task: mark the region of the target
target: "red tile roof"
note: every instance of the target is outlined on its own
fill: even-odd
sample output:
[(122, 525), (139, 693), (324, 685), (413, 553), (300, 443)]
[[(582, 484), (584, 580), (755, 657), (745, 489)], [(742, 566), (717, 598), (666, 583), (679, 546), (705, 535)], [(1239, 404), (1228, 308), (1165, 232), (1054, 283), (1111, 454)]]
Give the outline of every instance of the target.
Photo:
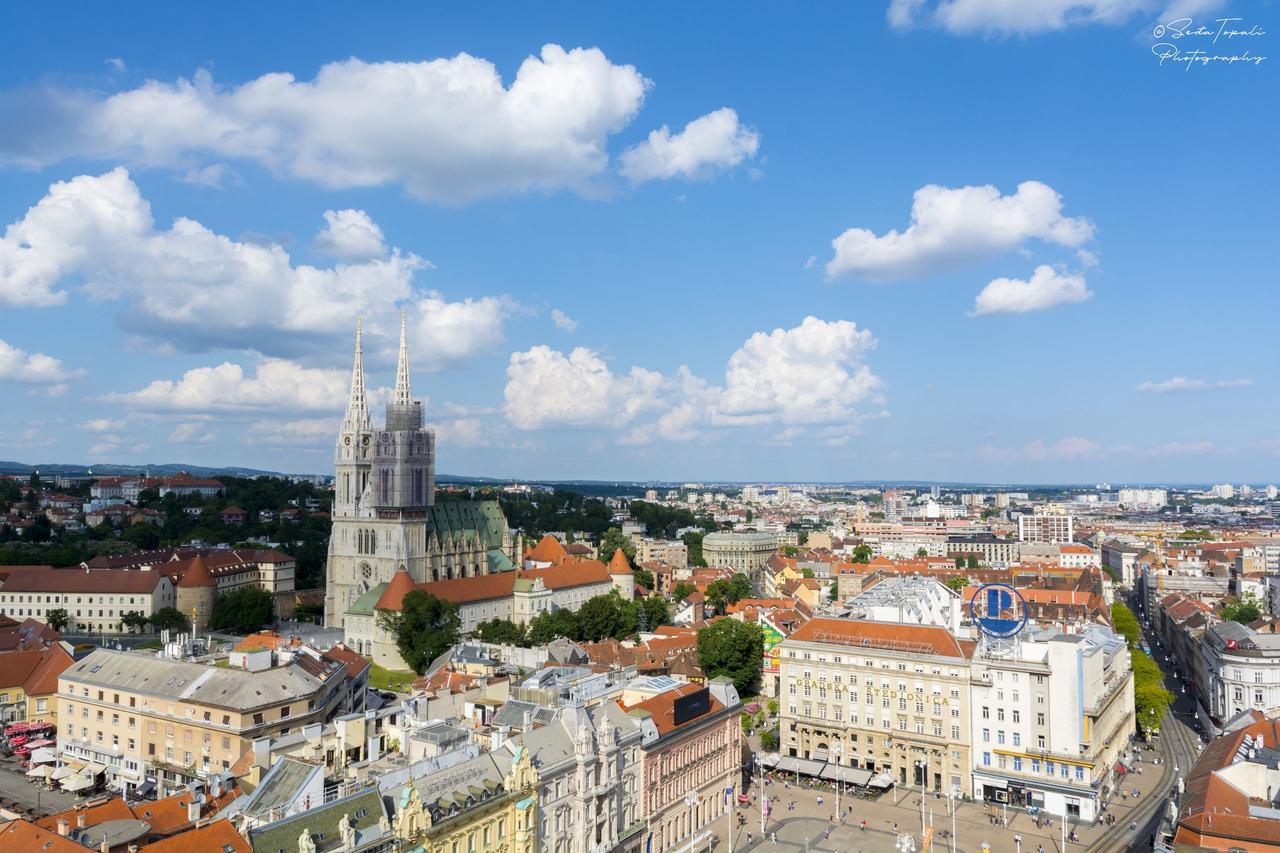
[[(619, 705), (628, 711), (637, 710), (647, 711), (651, 716), (660, 736), (664, 736), (680, 728), (674, 722), (674, 704), (676, 699), (705, 688), (701, 685), (687, 684), (664, 692), (631, 706), (624, 706), (619, 699)], [(715, 713), (724, 709), (724, 705), (712, 695), (709, 710), (704, 714), (680, 724), (684, 726), (698, 722)]]
[(222, 819), (201, 827), (140, 847), (140, 853), (191, 853), (191, 851), (222, 851), (226, 853), (252, 853), (252, 848), (248, 841), (238, 832), (229, 820)]
[(185, 588), (216, 587), (216, 582), (210, 573), (209, 569), (203, 557), (198, 555), (191, 560), (189, 566), (178, 582), (178, 586)]
[(632, 569), (623, 550), (619, 547), (614, 553), (608, 564), (608, 570), (609, 574), (632, 574)]
[(556, 563), (565, 558), (567, 554), (563, 546), (554, 536), (546, 534), (535, 547), (526, 552), (526, 559), (538, 562)]
[(966, 657), (964, 649), (953, 635), (941, 627), (830, 618), (814, 618), (792, 634), (787, 640), (820, 643), (825, 642), (849, 645), (862, 645), (874, 648), (885, 648), (951, 657)]
[(3, 585), (6, 592), (73, 593), (77, 592), (98, 593), (122, 593), (151, 594), (164, 575), (158, 571), (67, 568), (48, 569), (23, 567), (11, 570)]

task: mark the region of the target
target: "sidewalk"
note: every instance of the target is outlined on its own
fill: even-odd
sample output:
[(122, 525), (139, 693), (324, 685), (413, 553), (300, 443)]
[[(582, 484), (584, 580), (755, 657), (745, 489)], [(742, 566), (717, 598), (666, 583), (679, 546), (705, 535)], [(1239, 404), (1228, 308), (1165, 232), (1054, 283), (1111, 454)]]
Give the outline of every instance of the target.
[[(921, 832), (920, 792), (889, 792), (872, 801), (846, 796), (839, 799), (845, 814), (833, 823), (837, 799), (834, 790), (811, 790), (777, 782), (765, 786), (771, 805), (771, 816), (762, 839), (759, 786), (753, 787), (754, 804), (738, 811), (747, 821), (734, 829), (732, 851), (778, 851), (809, 850), (854, 851), (893, 851), (898, 832), (912, 835), (919, 851)], [(1048, 853), (1063, 853), (1060, 821), (1052, 815), (1053, 827), (1036, 827), (1033, 817), (1021, 809), (1008, 808), (1008, 825), (1003, 825), (1005, 810), (992, 808), (989, 813), (982, 803), (962, 802), (957, 806), (955, 853), (979, 853), (986, 844), (995, 853), (1018, 853), (1015, 836), (1022, 835), (1021, 853), (1036, 853), (1040, 845)], [(933, 851), (951, 851), (949, 801), (928, 796), (924, 801), (925, 822), (934, 829)], [(1145, 795), (1158, 788), (1169, 766), (1142, 763), (1143, 774), (1128, 777), (1124, 784), (1126, 790), (1136, 787)], [(1093, 826), (1070, 823), (1067, 830), (1078, 834), (1080, 843), (1066, 843), (1067, 853), (1082, 853), (1112, 828), (1100, 823)], [(1117, 827), (1127, 827), (1136, 801), (1115, 796), (1108, 806)], [(715, 834), (715, 851), (729, 851), (728, 820), (723, 818), (709, 829)], [(869, 823), (866, 831), (859, 827), (863, 818)], [(797, 804), (792, 812), (786, 808), (791, 800)], [(830, 828), (830, 838), (823, 838), (823, 831)], [(687, 849), (676, 843), (674, 850)], [(1135, 805), (1147, 802), (1141, 797)], [(771, 839), (776, 830), (777, 843)]]

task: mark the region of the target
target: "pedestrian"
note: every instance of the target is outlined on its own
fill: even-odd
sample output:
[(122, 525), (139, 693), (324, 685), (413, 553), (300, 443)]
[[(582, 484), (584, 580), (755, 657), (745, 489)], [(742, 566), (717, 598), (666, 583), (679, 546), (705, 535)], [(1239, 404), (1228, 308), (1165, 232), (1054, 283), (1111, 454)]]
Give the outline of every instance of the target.
[(865, 818), (860, 821), (860, 830), (865, 832), (867, 828), (867, 821)]
[(747, 832), (747, 842), (748, 846), (750, 846), (752, 842), (753, 837), (751, 832)]
[(777, 840), (777, 834), (776, 830), (772, 832), (771, 837), (772, 841), (776, 846)]

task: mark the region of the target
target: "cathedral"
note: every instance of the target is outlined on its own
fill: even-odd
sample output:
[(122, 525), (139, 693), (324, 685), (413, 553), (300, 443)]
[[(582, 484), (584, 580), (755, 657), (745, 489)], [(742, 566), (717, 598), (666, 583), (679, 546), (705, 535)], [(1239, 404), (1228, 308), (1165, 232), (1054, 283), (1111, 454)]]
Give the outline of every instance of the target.
[(334, 496), (326, 578), (325, 625), (343, 628), (350, 609), (373, 588), (389, 583), (401, 567), (418, 583), (517, 570), (522, 543), (511, 533), (497, 501), (435, 501), (435, 433), (424, 425), (423, 404), (411, 394), (406, 320), (402, 317), (396, 383), (382, 429), (374, 429), (367, 402), (360, 325), (357, 321), (350, 399), (336, 442)]

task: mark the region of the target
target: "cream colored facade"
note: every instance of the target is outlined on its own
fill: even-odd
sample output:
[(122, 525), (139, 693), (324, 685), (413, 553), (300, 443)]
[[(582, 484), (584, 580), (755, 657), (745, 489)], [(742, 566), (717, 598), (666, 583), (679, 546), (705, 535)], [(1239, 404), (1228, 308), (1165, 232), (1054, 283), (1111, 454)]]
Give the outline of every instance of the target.
[(641, 538), (636, 543), (636, 561), (641, 563), (650, 562), (661, 562), (677, 568), (685, 568), (688, 563), (687, 545), (682, 540), (662, 540), (646, 538)]
[(966, 657), (929, 654), (914, 648), (909, 638), (916, 626), (899, 626), (905, 639), (895, 649), (887, 643), (881, 647), (838, 642), (785, 639), (781, 644), (781, 755), (823, 760), (890, 774), (898, 785), (920, 785), (918, 762), (927, 762), (927, 786), (936, 790), (970, 791), (971, 773), (969, 681), (971, 664)]
[[(48, 625), (48, 613), (60, 609), (66, 611), (70, 619), (63, 632), (120, 633), (126, 630), (121, 620), (126, 612), (137, 611), (149, 616), (161, 609), (176, 606), (175, 587), (169, 578), (157, 571), (139, 570), (46, 570), (15, 570), (0, 589), (0, 611), (16, 619), (30, 617)], [(106, 574), (116, 575), (111, 578), (99, 577)]]
[(254, 738), (287, 733), (303, 725), (326, 720), (343, 700), (344, 665), (310, 665), (298, 663), (259, 672), (235, 670), (129, 652), (97, 650), (63, 672), (58, 681), (58, 748), (67, 756), (103, 763), (122, 789), (140, 784), (149, 773), (176, 784), (226, 770), (249, 748)]

